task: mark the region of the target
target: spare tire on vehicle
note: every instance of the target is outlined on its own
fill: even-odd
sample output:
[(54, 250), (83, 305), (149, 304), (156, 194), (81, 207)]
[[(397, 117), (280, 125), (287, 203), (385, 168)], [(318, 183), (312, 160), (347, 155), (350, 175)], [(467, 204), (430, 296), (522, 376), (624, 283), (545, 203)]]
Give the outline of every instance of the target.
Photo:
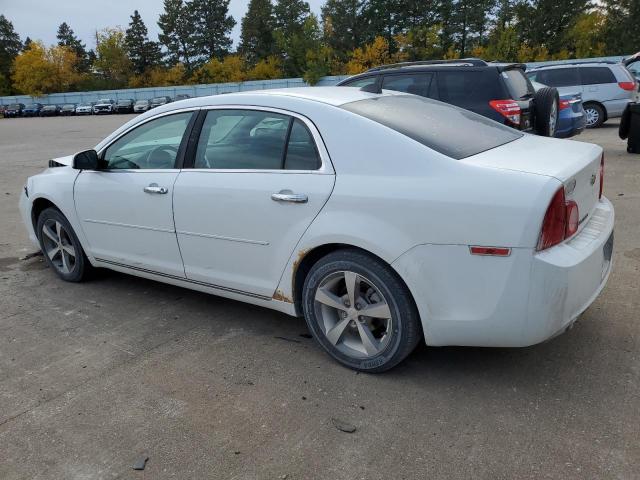
[(534, 97), (535, 107), (534, 130), (538, 135), (552, 137), (555, 135), (559, 112), (559, 95), (556, 88), (546, 87), (537, 91)]
[(631, 103), (628, 103), (621, 117), (619, 128), (619, 135), (620, 139), (625, 140), (628, 138), (629, 134), (631, 119), (631, 111), (630, 107)]

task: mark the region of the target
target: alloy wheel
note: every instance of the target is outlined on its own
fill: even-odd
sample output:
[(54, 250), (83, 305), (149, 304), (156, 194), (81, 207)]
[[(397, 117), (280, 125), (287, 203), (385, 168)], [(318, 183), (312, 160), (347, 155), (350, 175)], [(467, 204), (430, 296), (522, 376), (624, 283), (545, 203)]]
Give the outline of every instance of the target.
[(587, 116), (586, 120), (587, 126), (592, 126), (596, 124), (599, 120), (599, 112), (594, 108), (587, 108), (585, 111)]
[(320, 283), (315, 294), (314, 308), (320, 328), (327, 340), (341, 352), (349, 357), (361, 359), (374, 357), (384, 351), (389, 344), (393, 333), (393, 320), (390, 306), (378, 287), (366, 277), (352, 271), (339, 271), (327, 275)]
[(76, 263), (76, 251), (71, 240), (71, 236), (62, 223), (57, 220), (50, 218), (45, 221), (42, 227), (42, 240), (45, 252), (52, 264), (60, 273), (67, 274), (74, 270)]

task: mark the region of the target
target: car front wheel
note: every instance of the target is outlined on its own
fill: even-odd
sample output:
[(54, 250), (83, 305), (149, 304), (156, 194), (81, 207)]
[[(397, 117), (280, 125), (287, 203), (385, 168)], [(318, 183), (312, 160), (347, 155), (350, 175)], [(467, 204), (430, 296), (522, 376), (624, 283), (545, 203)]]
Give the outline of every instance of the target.
[(45, 260), (58, 276), (64, 280), (72, 282), (79, 282), (86, 278), (92, 268), (86, 256), (74, 231), (65, 216), (58, 210), (54, 208), (47, 208), (39, 215), (36, 227), (39, 241)]
[(346, 249), (328, 254), (314, 265), (306, 278), (303, 289), (303, 309), (307, 324), (314, 337), (326, 352), (345, 366), (356, 370), (374, 373), (388, 370), (402, 361), (410, 354), (422, 337), (418, 312), (409, 291), (397, 274), (386, 264), (377, 258), (358, 250)]

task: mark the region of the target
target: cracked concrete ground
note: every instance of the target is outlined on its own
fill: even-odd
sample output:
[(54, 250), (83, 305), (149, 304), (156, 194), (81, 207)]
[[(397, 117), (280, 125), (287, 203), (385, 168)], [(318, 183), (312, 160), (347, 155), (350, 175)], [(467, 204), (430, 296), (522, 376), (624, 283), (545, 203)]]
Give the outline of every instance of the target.
[[(608, 286), (574, 329), (550, 342), (526, 349), (433, 348), (420, 347), (399, 367), (383, 375), (358, 375), (336, 364), (307, 338), (304, 321), (252, 306), (108, 271), (85, 284), (67, 284), (57, 279), (38, 256), (21, 262), (18, 258), (32, 251), (19, 219), (16, 202), (27, 177), (42, 170), (48, 159), (91, 146), (129, 118), (128, 116), (0, 120), (0, 366), (0, 479), (283, 479), (640, 479), (640, 331), (638, 324), (640, 298), (640, 155), (627, 154), (614, 122), (577, 138), (602, 144), (607, 155), (605, 193), (615, 204), (617, 214), (615, 264)], [(358, 427), (354, 434), (343, 433), (332, 426), (333, 417)], [(144, 472), (131, 470), (134, 463), (143, 453), (151, 457)]]

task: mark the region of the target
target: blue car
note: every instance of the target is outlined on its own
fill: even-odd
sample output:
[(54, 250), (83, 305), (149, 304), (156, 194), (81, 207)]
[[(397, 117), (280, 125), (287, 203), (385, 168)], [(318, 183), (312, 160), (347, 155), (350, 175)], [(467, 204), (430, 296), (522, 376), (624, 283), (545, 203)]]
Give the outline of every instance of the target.
[[(579, 91), (574, 93), (567, 93), (560, 96), (558, 123), (556, 127), (556, 131), (553, 137), (560, 138), (567, 138), (575, 136), (581, 133), (586, 127), (586, 114), (583, 107), (582, 95)], [(547, 86), (537, 82), (531, 81), (536, 91)]]

